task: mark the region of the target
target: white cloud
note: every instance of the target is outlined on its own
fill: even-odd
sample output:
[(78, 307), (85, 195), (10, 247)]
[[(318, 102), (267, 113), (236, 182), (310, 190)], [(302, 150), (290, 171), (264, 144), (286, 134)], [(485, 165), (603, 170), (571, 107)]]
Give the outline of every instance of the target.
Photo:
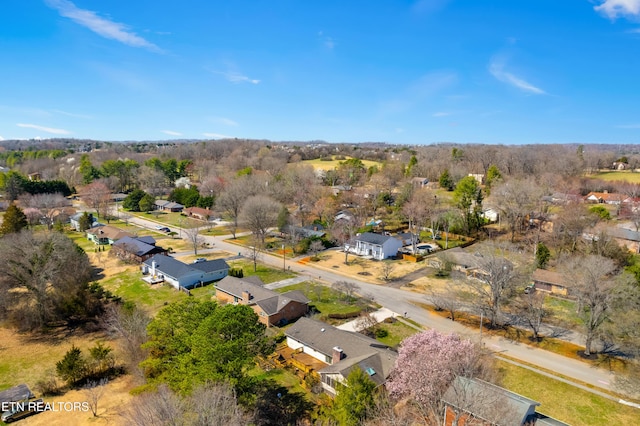
[(629, 30), (628, 29), (627, 33), (636, 34), (640, 34), (640, 28), (637, 28)]
[(451, 115), (451, 113), (449, 112), (437, 112), (431, 115), (434, 117), (445, 117)]
[(513, 74), (504, 70), (504, 62), (500, 60), (493, 60), (489, 66), (489, 71), (497, 80), (515, 87), (526, 92), (537, 94), (546, 94), (546, 92), (521, 78), (516, 76)]
[(619, 17), (627, 17), (640, 16), (640, 0), (605, 0), (599, 6), (594, 6), (594, 10), (606, 16), (611, 19), (615, 19)]
[(76, 118), (88, 119), (92, 119), (94, 117), (88, 116), (90, 115), (77, 114), (55, 109), (51, 111), (52, 112), (63, 115)]
[(30, 124), (19, 123), (15, 124), (19, 127), (26, 128), (30, 128), (38, 130), (49, 133), (56, 134), (64, 135), (71, 134), (71, 132), (67, 130), (63, 129), (51, 128), (38, 125), (34, 124)]
[(336, 41), (332, 38), (334, 37), (326, 36), (323, 31), (318, 31), (318, 36), (323, 45), (328, 49), (331, 50), (336, 46)]
[(224, 117), (213, 117), (209, 120), (211, 121), (219, 124), (223, 124), (223, 125), (235, 127), (239, 125), (238, 122), (235, 121), (231, 119)]
[(223, 139), (232, 138), (231, 136), (215, 133), (203, 133), (203, 136), (216, 139)]
[(182, 133), (170, 130), (162, 130), (162, 133), (164, 133), (171, 136), (182, 136)]
[(44, 0), (50, 7), (57, 10), (61, 16), (68, 18), (80, 25), (84, 26), (99, 35), (105, 38), (115, 40), (127, 45), (134, 47), (139, 47), (158, 52), (162, 51), (159, 47), (134, 33), (124, 24), (115, 22), (105, 18), (98, 16), (96, 12), (78, 8), (75, 4), (68, 0)]
[(412, 108), (416, 105), (431, 97), (456, 83), (458, 79), (456, 72), (446, 71), (435, 71), (424, 75), (415, 81), (411, 83), (395, 98), (381, 102), (380, 107), (382, 114), (394, 114), (401, 113)]
[(259, 84), (261, 80), (257, 79), (252, 79), (245, 75), (235, 71), (210, 71), (216, 74), (222, 75), (227, 81), (238, 84), (239, 83), (244, 83)]
[(1, 141), (5, 140), (1, 135), (0, 137), (0, 141)]

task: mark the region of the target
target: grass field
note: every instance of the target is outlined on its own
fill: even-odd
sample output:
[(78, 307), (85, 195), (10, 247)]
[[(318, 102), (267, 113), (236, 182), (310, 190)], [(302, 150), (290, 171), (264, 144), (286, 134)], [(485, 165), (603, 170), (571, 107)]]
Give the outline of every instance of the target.
[(575, 426), (622, 425), (628, 425), (637, 424), (640, 417), (640, 410), (635, 408), (622, 405), (616, 402), (599, 396), (565, 383), (550, 378), (521, 367), (502, 361), (497, 361), (500, 372), (502, 376), (503, 386), (512, 391), (541, 403), (539, 411)]
[(589, 176), (589, 177), (602, 180), (609, 181), (624, 181), (634, 183), (640, 183), (640, 173), (629, 171), (606, 171), (604, 172), (600, 172)]
[(254, 272), (254, 266), (252, 261), (246, 260), (236, 260), (227, 262), (231, 268), (241, 268), (245, 277), (257, 275), (266, 284), (294, 277), (297, 275), (291, 272), (271, 268), (263, 264), (259, 263), (257, 265), (257, 270)]
[(397, 321), (393, 323), (380, 323), (379, 327), (386, 330), (389, 333), (387, 337), (381, 338), (377, 338), (378, 341), (389, 346), (393, 348), (397, 347), (404, 339), (413, 335), (421, 331), (417, 330), (413, 327), (407, 325), (400, 321)]
[[(313, 160), (306, 160), (301, 163), (311, 165), (316, 169), (327, 170), (331, 170), (339, 166), (340, 162), (345, 160), (340, 160), (324, 161), (320, 159), (315, 159)], [(383, 163), (367, 160), (362, 160), (362, 162), (366, 168), (373, 167), (371, 166), (376, 166), (380, 167)], [(351, 157), (345, 157), (345, 159), (349, 159)]]
[(364, 299), (356, 298), (350, 301), (344, 300), (344, 294), (329, 287), (310, 281), (307, 281), (275, 290), (275, 291), (283, 293), (287, 291), (298, 290), (303, 292), (307, 298), (311, 301), (310, 305), (313, 305), (320, 315), (324, 317), (330, 314), (346, 314), (359, 312), (369, 306), (369, 302)]

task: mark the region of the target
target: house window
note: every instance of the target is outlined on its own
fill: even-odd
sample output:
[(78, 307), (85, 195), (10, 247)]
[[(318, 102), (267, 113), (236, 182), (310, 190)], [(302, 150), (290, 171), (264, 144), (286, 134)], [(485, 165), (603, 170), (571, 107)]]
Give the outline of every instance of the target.
[(235, 296), (234, 297), (234, 302), (236, 305), (239, 301), (239, 298)]

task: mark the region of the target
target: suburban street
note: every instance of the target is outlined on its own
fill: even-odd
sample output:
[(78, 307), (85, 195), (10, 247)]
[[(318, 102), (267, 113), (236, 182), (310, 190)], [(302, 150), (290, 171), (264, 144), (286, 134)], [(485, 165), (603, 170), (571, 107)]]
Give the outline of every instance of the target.
[[(456, 333), (477, 341), (481, 338), (480, 330), (472, 330), (458, 323), (434, 314), (414, 304), (427, 301), (423, 295), (404, 290), (364, 282), (307, 264), (303, 265), (292, 259), (286, 259), (283, 266), (283, 257), (262, 253), (260, 261), (275, 268), (285, 268), (299, 274), (308, 276), (310, 280), (314, 280), (329, 284), (341, 280), (347, 279), (360, 287), (360, 294), (372, 298), (377, 303), (399, 315), (404, 316), (426, 327), (449, 333)], [(503, 356), (539, 367), (577, 381), (606, 390), (611, 390), (614, 374), (606, 370), (592, 367), (586, 363), (505, 339), (484, 335), (481, 343), (499, 356)], [(222, 250), (232, 253), (243, 253), (245, 248), (225, 241), (230, 235), (216, 237), (202, 236), (211, 249), (202, 252)], [(133, 216), (129, 222), (145, 228), (153, 229), (159, 223)]]

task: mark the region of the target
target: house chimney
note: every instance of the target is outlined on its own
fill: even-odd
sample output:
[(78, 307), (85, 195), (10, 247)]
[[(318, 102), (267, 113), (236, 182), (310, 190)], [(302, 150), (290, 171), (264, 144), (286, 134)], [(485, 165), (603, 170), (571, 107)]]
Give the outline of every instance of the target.
[(249, 304), (249, 303), (252, 298), (252, 296), (250, 292), (245, 290), (245, 291), (242, 292), (242, 300), (243, 304)]
[(156, 275), (156, 262), (157, 261), (153, 260), (151, 266), (151, 274), (154, 278)]
[(340, 347), (336, 346), (334, 347), (333, 348), (332, 359), (331, 363), (332, 365), (338, 363), (343, 357), (343, 351)]

